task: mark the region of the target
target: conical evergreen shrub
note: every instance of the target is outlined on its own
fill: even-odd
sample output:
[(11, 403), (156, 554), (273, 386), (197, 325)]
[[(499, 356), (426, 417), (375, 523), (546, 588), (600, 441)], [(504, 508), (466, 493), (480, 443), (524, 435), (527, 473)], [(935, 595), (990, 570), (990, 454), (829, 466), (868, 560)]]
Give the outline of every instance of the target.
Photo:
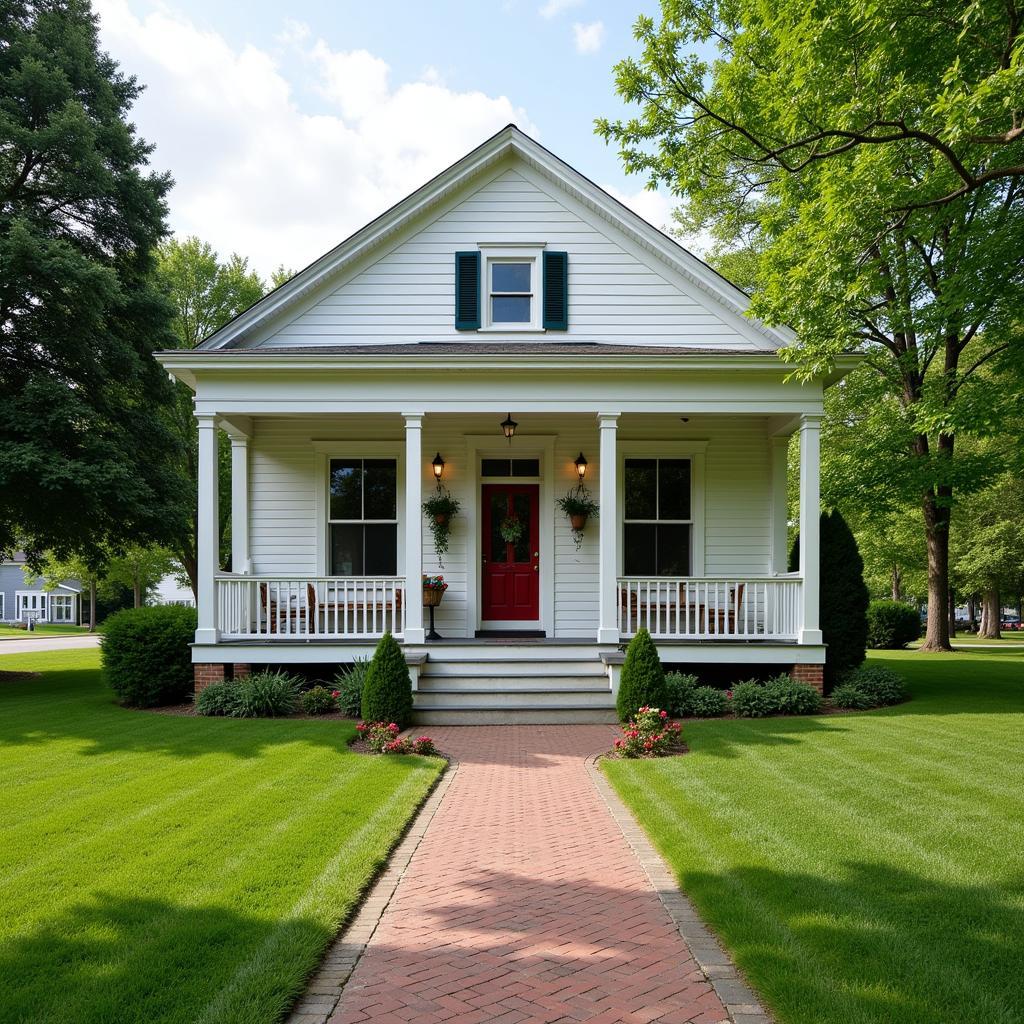
[(408, 668), (401, 648), (389, 631), (382, 638), (378, 644), (366, 674), (361, 701), (361, 711), (363, 720), (369, 723), (380, 722), (389, 723), (394, 722), (403, 728), (409, 723), (413, 706), (412, 684)]
[[(829, 692), (839, 676), (864, 662), (867, 643), (869, 593), (863, 578), (864, 565), (852, 532), (839, 511), (822, 513), (820, 524), (820, 623), (824, 642), (827, 646), (824, 674), (825, 690)], [(799, 571), (799, 535), (790, 553), (790, 571)]]
[(640, 707), (648, 706), (666, 709), (669, 697), (665, 676), (654, 642), (646, 628), (641, 627), (628, 645), (625, 660), (622, 668), (617, 699), (617, 712), (621, 721), (626, 721), (635, 714)]

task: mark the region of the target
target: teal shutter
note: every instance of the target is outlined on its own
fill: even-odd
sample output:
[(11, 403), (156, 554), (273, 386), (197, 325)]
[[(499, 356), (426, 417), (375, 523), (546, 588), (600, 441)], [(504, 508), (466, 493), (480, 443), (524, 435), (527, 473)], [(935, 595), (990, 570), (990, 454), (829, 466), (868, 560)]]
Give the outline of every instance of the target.
[(455, 252), (455, 329), (460, 330), (475, 330), (481, 327), (480, 310), (480, 269), (481, 263), (479, 251)]
[(543, 251), (543, 253), (543, 327), (547, 330), (557, 330), (564, 331), (568, 329), (568, 252)]

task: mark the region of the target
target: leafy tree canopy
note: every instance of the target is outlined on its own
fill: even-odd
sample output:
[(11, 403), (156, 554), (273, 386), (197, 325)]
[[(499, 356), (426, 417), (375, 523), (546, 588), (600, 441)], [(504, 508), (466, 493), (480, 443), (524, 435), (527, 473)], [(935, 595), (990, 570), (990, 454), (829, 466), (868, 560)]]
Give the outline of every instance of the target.
[(148, 170), (149, 147), (126, 118), (141, 87), (97, 47), (97, 22), (86, 0), (5, 0), (0, 7), (0, 352), (0, 549), (13, 547), (17, 530), (31, 560), (38, 562), (46, 548), (60, 555), (89, 550), (105, 541), (159, 538), (181, 513), (181, 494), (167, 460), (176, 443), (157, 412), (170, 398), (170, 383), (150, 353), (169, 344), (170, 307), (151, 279), (153, 248), (164, 234), (169, 177)]

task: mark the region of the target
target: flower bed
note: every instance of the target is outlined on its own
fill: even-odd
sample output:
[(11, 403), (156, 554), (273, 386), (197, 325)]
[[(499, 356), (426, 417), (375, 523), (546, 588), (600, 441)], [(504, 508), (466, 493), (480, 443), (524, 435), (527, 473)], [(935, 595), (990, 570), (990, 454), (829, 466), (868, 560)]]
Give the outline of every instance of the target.
[(623, 736), (614, 740), (614, 752), (623, 758), (660, 757), (686, 751), (681, 739), (681, 727), (679, 723), (670, 722), (668, 712), (662, 709), (643, 706), (622, 728)]
[(373, 723), (359, 722), (356, 727), (359, 738), (353, 748), (376, 754), (416, 754), (422, 756), (440, 756), (433, 739), (428, 736), (414, 738), (400, 736), (401, 730), (397, 723), (387, 723), (381, 722)]

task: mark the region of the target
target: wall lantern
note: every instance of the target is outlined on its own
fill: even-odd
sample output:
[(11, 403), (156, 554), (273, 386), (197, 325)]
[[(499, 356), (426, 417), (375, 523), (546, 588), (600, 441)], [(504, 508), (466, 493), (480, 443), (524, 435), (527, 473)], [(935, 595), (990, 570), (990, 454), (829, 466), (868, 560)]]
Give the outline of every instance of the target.
[(508, 440), (510, 444), (515, 434), (518, 423), (511, 418), (511, 413), (509, 413), (507, 417), (500, 425), (504, 435)]
[(440, 483), (443, 474), (445, 463), (439, 452), (435, 456), (431, 463), (436, 481)]
[(588, 463), (582, 451), (574, 461), (574, 463), (580, 483), (583, 482), (586, 472)]

